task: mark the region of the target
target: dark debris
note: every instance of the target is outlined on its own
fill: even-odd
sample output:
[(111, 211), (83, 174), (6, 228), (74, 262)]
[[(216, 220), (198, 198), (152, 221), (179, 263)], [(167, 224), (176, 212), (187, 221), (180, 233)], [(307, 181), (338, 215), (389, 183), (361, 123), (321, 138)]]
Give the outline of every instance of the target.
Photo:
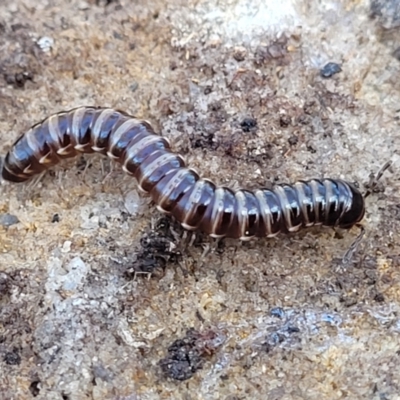
[(260, 65), (265, 64), (272, 60), (281, 59), (285, 57), (287, 53), (287, 42), (288, 42), (286, 37), (283, 37), (268, 45), (260, 45), (256, 48), (254, 56), (254, 61), (256, 65)]
[(290, 116), (285, 114), (280, 116), (279, 123), (281, 127), (287, 127), (291, 124), (291, 120)]
[(21, 357), (19, 354), (19, 353), (18, 349), (14, 348), (12, 351), (5, 353), (5, 355), (3, 357), (3, 361), (8, 365), (19, 365), (21, 362)]
[(91, 1), (93, 4), (93, 1), (95, 5), (100, 7), (104, 7), (108, 6), (112, 4), (118, 4), (119, 2), (119, 0), (93, 0)]
[(39, 395), (40, 391), (40, 381), (36, 380), (30, 383), (29, 390), (31, 393), (33, 397), (37, 397)]
[(242, 131), (247, 133), (250, 132), (254, 133), (257, 129), (257, 120), (253, 118), (249, 117), (245, 117), (240, 124)]
[(167, 217), (161, 217), (155, 224), (149, 232), (144, 235), (140, 240), (140, 248), (137, 253), (136, 259), (124, 274), (129, 278), (133, 278), (138, 274), (153, 274), (156, 270), (160, 270), (163, 272), (168, 262), (177, 263), (181, 255), (177, 246), (178, 234), (174, 236), (174, 228), (178, 229), (174, 221)]
[(165, 376), (176, 380), (183, 381), (191, 378), (198, 370), (203, 368), (205, 362), (208, 357), (212, 356), (225, 340), (225, 335), (220, 332), (216, 332), (212, 330), (202, 332), (196, 331), (193, 327), (186, 332), (186, 336), (173, 342), (169, 347), (167, 356), (160, 361), (159, 364)]
[(0, 271), (0, 299), (4, 296), (9, 294), (11, 293), (11, 289), (14, 283), (14, 281), (12, 277), (8, 274)]
[(12, 73), (4, 73), (4, 80), (5, 80), (7, 84), (11, 85), (15, 88), (24, 88), (26, 82), (29, 81), (33, 81), (33, 73), (28, 71), (24, 72)]
[(196, 149), (197, 148), (205, 149), (210, 150), (215, 150), (218, 148), (219, 144), (214, 140), (215, 136), (214, 133), (203, 133), (200, 135), (196, 135), (195, 137), (191, 137), (190, 140), (192, 148)]
[(297, 136), (293, 135), (288, 138), (288, 142), (290, 146), (294, 146), (298, 144), (299, 138)]

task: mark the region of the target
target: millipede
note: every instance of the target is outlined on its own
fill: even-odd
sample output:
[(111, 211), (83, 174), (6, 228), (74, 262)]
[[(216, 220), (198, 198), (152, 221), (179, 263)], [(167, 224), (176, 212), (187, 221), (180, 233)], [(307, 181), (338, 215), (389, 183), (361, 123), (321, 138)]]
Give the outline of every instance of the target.
[(188, 168), (182, 156), (172, 151), (169, 141), (155, 132), (149, 123), (115, 109), (84, 106), (52, 115), (34, 125), (14, 142), (3, 163), (2, 176), (6, 181), (23, 182), (53, 166), (63, 159), (70, 158), (82, 153), (101, 153), (121, 164), (124, 171), (137, 180), (139, 189), (149, 194), (159, 210), (173, 216), (187, 231), (200, 231), (215, 238), (225, 237), (246, 240), (255, 237), (275, 237), (279, 232), (288, 233), (312, 226), (319, 225), (349, 229), (361, 221), (365, 213), (365, 197), (352, 183), (339, 179), (321, 179), (301, 180), (291, 184), (277, 184), (272, 189), (262, 188), (255, 190), (240, 189), (236, 190), (214, 184), (211, 180), (201, 177), (194, 169)]

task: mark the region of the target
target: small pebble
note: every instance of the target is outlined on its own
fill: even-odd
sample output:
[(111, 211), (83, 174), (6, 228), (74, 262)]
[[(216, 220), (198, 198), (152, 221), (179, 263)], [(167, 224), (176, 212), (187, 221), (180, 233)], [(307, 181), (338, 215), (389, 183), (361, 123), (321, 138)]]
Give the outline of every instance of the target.
[(247, 53), (247, 49), (241, 46), (238, 46), (234, 48), (233, 57), (236, 61), (240, 62), (245, 60)]
[(16, 224), (20, 221), (19, 220), (16, 216), (7, 213), (5, 214), (0, 214), (0, 225), (3, 226), (8, 227), (12, 225)]
[(61, 251), (64, 253), (66, 253), (70, 252), (72, 243), (71, 241), (65, 241), (63, 244)]
[(341, 67), (339, 64), (332, 62), (328, 62), (320, 71), (320, 73), (321, 77), (325, 78), (329, 78), (338, 73), (342, 71)]
[(44, 36), (37, 40), (37, 44), (43, 52), (48, 52), (53, 48), (54, 44), (54, 39), (50, 37), (46, 36)]
[(139, 84), (137, 82), (133, 82), (129, 87), (129, 89), (133, 92), (135, 92), (138, 88)]

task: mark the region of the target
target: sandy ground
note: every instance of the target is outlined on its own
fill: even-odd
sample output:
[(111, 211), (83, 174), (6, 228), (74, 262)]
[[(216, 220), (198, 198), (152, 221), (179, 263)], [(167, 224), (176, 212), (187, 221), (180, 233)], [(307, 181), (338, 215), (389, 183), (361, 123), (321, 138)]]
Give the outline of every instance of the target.
[[(160, 214), (137, 190), (136, 184), (107, 159), (87, 156), (63, 164), (36, 181), (24, 185), (0, 184), (0, 399), (100, 399), (139, 400), (152, 399), (400, 399), (400, 252), (399, 163), (383, 177), (379, 190), (368, 198), (364, 240), (347, 265), (340, 261), (360, 231), (356, 228), (346, 233), (320, 228), (271, 240), (255, 240), (242, 245), (229, 240), (201, 263), (202, 244), (192, 245), (182, 257), (162, 257), (173, 240), (170, 229), (160, 227)], [(389, 159), (397, 160), (400, 147), (400, 13), (397, 1), (360, 1), (230, 0), (149, 1), (16, 0), (0, 4), (0, 151), (3, 156), (21, 132), (52, 113), (82, 105), (113, 106), (149, 120), (200, 173), (223, 185), (254, 187), (315, 177), (343, 178), (362, 185)], [(325, 79), (319, 72), (329, 61), (340, 65), (342, 71)], [(153, 256), (157, 244), (161, 246), (161, 255)], [(151, 276), (137, 272), (151, 269)]]

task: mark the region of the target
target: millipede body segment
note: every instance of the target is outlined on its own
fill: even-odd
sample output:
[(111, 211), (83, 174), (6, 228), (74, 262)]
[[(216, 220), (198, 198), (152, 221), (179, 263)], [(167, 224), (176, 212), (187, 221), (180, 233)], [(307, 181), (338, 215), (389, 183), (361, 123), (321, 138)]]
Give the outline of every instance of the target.
[(149, 194), (160, 210), (175, 217), (185, 229), (201, 231), (213, 237), (228, 237), (246, 240), (252, 237), (272, 237), (281, 232), (292, 232), (315, 225), (336, 226), (347, 229), (363, 219), (365, 210), (364, 199), (360, 191), (351, 184), (342, 180), (326, 179), (316, 179), (288, 184), (280, 184), (271, 189), (261, 188), (253, 191), (242, 189), (236, 191), (215, 185), (212, 181), (202, 178), (193, 170), (188, 168), (180, 155), (172, 152), (168, 140), (155, 133), (149, 122), (137, 119), (123, 112), (108, 108), (80, 107), (72, 110), (55, 114), (34, 125), (15, 142), (5, 158), (2, 173), (3, 179), (14, 182), (22, 182), (58, 163), (61, 159), (73, 157), (81, 153), (101, 153), (121, 164), (124, 171), (136, 179), (140, 189)]

